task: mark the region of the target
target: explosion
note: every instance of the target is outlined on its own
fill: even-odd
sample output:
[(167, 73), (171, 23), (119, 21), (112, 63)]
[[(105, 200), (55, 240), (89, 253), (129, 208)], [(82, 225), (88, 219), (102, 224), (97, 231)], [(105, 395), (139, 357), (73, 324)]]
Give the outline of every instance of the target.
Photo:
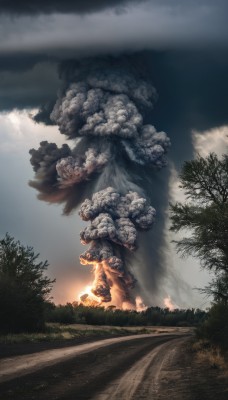
[(101, 305), (101, 301), (98, 297), (94, 295), (92, 290), (92, 286), (87, 285), (83, 291), (79, 293), (78, 298), (79, 303), (81, 303), (84, 305), (89, 306), (96, 307)]
[(30, 150), (32, 164), (36, 175), (30, 185), (40, 192), (38, 197), (49, 202), (65, 203), (64, 212), (68, 214), (81, 203), (79, 214), (81, 219), (90, 223), (80, 234), (81, 243), (90, 247), (80, 256), (81, 265), (93, 265), (94, 279), (91, 291), (80, 297), (85, 304), (92, 301), (102, 304), (110, 303), (122, 308), (135, 308), (135, 302), (130, 290), (135, 287), (136, 281), (126, 262), (126, 252), (133, 252), (137, 247), (138, 232), (150, 230), (154, 223), (156, 212), (152, 206), (142, 185), (143, 175), (166, 165), (165, 155), (170, 145), (170, 140), (164, 132), (157, 132), (153, 125), (144, 124), (143, 110), (149, 111), (156, 96), (156, 92), (152, 85), (138, 77), (124, 66), (108, 61), (85, 60), (74, 64), (64, 72), (66, 83), (50, 115), (51, 120), (59, 126), (60, 132), (76, 143), (72, 149), (65, 143), (60, 149), (53, 143), (41, 142), (39, 150)]

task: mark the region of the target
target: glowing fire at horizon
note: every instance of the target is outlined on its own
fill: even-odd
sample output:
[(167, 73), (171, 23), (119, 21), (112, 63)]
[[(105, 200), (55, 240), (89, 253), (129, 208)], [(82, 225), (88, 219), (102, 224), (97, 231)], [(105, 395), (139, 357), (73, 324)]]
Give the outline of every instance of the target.
[(180, 308), (177, 304), (173, 303), (170, 296), (168, 295), (163, 301), (166, 308), (167, 308), (171, 311), (176, 310), (174, 309), (178, 309)]
[[(132, 303), (125, 301), (127, 302), (124, 302), (120, 305), (118, 302), (112, 301), (112, 303), (108, 302), (103, 302), (99, 297), (94, 294), (93, 290), (93, 286), (94, 285), (90, 284), (83, 287), (85, 288), (81, 290), (77, 296), (77, 300), (79, 304), (83, 304), (84, 306), (93, 307), (115, 308), (125, 310), (135, 310), (139, 312), (144, 311), (148, 308), (147, 307), (144, 303), (142, 298), (140, 296), (136, 296), (135, 301), (135, 307)], [(115, 290), (114, 288), (112, 295), (115, 300)]]
[(94, 307), (103, 305), (102, 304), (102, 301), (92, 292), (93, 286), (91, 285), (86, 285), (84, 289), (78, 295), (78, 302), (86, 306), (94, 306)]

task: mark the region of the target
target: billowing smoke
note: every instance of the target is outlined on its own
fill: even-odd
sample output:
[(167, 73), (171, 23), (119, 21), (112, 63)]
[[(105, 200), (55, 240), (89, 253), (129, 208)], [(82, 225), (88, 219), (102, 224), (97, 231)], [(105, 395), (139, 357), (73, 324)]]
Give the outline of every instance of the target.
[(56, 145), (43, 142), (38, 150), (31, 149), (31, 162), (36, 173), (35, 180), (29, 183), (40, 192), (39, 198), (50, 202), (65, 203), (64, 212), (69, 213), (80, 204), (79, 216), (85, 221), (90, 221), (88, 225), (80, 234), (81, 242), (90, 247), (79, 257), (82, 264), (92, 264), (95, 277), (92, 290), (93, 294), (103, 302), (113, 302), (119, 306), (126, 302), (133, 306), (134, 302), (130, 291), (135, 285), (136, 281), (126, 262), (126, 252), (133, 252), (138, 247), (138, 232), (150, 230), (155, 220), (156, 212), (150, 202), (150, 198), (143, 184), (147, 177), (145, 176), (166, 165), (166, 154), (171, 142), (164, 132), (157, 132), (154, 126), (144, 123), (144, 114), (150, 110), (157, 93), (152, 85), (141, 78), (130, 68), (126, 68), (126, 64), (118, 65), (106, 60), (85, 60), (80, 63), (74, 63), (64, 71), (66, 83), (50, 115), (51, 120), (59, 126), (60, 132), (76, 142), (74, 148), (64, 145), (59, 150)]
[(76, 183), (81, 182), (89, 178), (89, 177), (93, 172), (98, 171), (107, 163), (110, 156), (109, 152), (100, 153), (95, 150), (97, 149), (89, 148), (86, 152), (84, 157), (79, 158), (75, 159), (75, 158), (71, 156), (58, 160), (56, 167), (57, 173), (60, 179), (61, 185), (62, 187), (71, 186)]
[[(91, 244), (91, 246), (81, 257), (82, 264), (98, 263), (100, 265), (99, 270), (98, 288), (96, 284), (92, 292), (97, 295), (102, 288), (102, 295), (103, 301), (110, 302), (110, 292), (107, 286), (107, 271), (113, 283), (112, 276), (118, 277), (126, 296), (128, 292), (129, 287), (133, 287), (135, 282), (134, 278), (130, 275), (121, 259), (115, 255), (115, 245), (123, 246), (131, 251), (135, 250), (137, 245), (137, 229), (145, 230), (150, 229), (154, 221), (155, 215), (155, 210), (150, 206), (145, 198), (140, 197), (138, 193), (129, 191), (125, 196), (121, 196), (113, 187), (108, 188), (98, 192), (92, 196), (92, 200), (86, 199), (82, 205), (79, 214), (83, 220), (88, 221), (89, 219), (92, 223), (81, 232), (81, 242), (84, 244)], [(101, 275), (101, 264), (103, 267)]]

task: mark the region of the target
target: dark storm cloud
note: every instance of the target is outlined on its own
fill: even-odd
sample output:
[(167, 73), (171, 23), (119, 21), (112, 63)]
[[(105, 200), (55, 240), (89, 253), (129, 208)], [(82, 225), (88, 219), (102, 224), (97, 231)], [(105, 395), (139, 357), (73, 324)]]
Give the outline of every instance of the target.
[(33, 68), (36, 64), (40, 63), (49, 62), (54, 62), (54, 60), (52, 60), (47, 56), (48, 55), (36, 53), (38, 54), (20, 53), (14, 53), (12, 54), (1, 54), (0, 71), (16, 72), (16, 73), (28, 71)]
[(21, 62), (17, 63), (17, 56), (13, 64), (13, 58), (7, 59), (3, 59), (3, 63), (0, 67), (0, 111), (7, 111), (15, 108), (20, 109), (28, 108), (27, 109), (44, 107), (42, 117), (44, 113), (53, 99), (54, 101), (59, 85), (59, 78), (56, 64), (51, 62), (40, 62), (39, 58), (35, 58), (27, 56), (25, 60), (21, 59)]
[[(219, 50), (189, 51), (173, 51), (157, 51), (139, 52), (119, 57), (114, 57), (112, 61), (114, 69), (120, 64), (131, 65), (132, 70), (138, 72), (139, 76), (144, 77), (156, 88), (158, 95), (153, 107), (148, 116), (150, 122), (155, 124), (158, 129), (163, 129), (168, 132), (173, 144), (170, 151), (178, 164), (180, 164), (186, 159), (192, 157), (192, 146), (191, 129), (206, 130), (218, 126), (224, 125), (228, 123), (227, 105), (228, 81), (227, 71), (228, 67), (228, 55), (226, 51)], [(60, 79), (64, 81), (66, 78), (65, 73), (72, 79), (78, 61), (74, 60), (60, 62), (59, 69)], [(48, 103), (47, 105), (42, 107), (36, 118), (37, 122), (51, 122), (49, 116), (52, 109), (52, 103)], [(111, 59), (108, 57), (103, 59), (103, 62)]]
[(103, 9), (123, 7), (130, 4), (141, 3), (148, 0), (81, 0), (64, 0), (66, 1), (58, 0), (33, 0), (35, 1), (24, 0), (16, 2), (13, 0), (0, 1), (0, 12), (4, 13), (29, 15), (33, 14), (48, 13), (46, 14), (55, 13), (77, 13), (81, 14), (99, 11)]
[[(201, 48), (208, 46), (227, 47), (228, 26), (226, 19), (228, 8), (228, 3), (223, 0), (214, 1), (210, 0), (188, 1), (181, 0), (171, 1), (166, 0), (157, 1), (114, 1), (66, 2), (15, 2), (0, 2), (0, 36), (5, 39), (0, 42), (0, 55), (20, 53), (43, 54), (64, 58), (103, 54), (111, 54), (129, 51), (135, 52), (144, 49)], [(60, 5), (63, 9), (57, 14), (54, 4)], [(73, 4), (74, 9), (70, 12), (69, 4)], [(116, 5), (119, 12), (113, 12)], [(125, 12), (120, 12), (125, 7)], [(84, 9), (84, 14), (79, 12)], [(48, 9), (49, 13), (45, 13)]]
[[(151, 119), (157, 127), (168, 132), (173, 144), (171, 152), (178, 152), (178, 163), (191, 156), (192, 148), (190, 129), (203, 130), (218, 126), (228, 124), (227, 104), (228, 80), (227, 72), (228, 66), (228, 56), (225, 50), (207, 49), (203, 51), (180, 51), (158, 51), (138, 52), (124, 57), (142, 76), (146, 76), (156, 88), (158, 93), (158, 98), (151, 113)], [(34, 55), (24, 54), (21, 58), (17, 55), (14, 62), (13, 55), (3, 58), (3, 63), (0, 64), (0, 110), (9, 110), (15, 108), (24, 108), (41, 107), (41, 111), (35, 119), (39, 122), (51, 123), (50, 116), (60, 84), (59, 78), (63, 78), (63, 68), (58, 66), (57, 62), (40, 62), (42, 58), (41, 54), (37, 59)], [(76, 62), (64, 61), (62, 65), (66, 69)], [(114, 57), (116, 65), (118, 63), (119, 57)], [(178, 136), (178, 140), (174, 139)]]
[[(227, 104), (228, 82), (227, 72), (228, 66), (228, 54), (224, 51), (206, 50), (204, 51), (160, 51), (140, 52), (125, 57), (131, 65), (149, 80), (156, 87), (158, 94), (158, 99), (149, 117), (158, 129), (163, 129), (168, 132), (173, 144), (170, 153), (179, 166), (185, 159), (192, 158), (192, 144), (191, 129), (204, 130), (228, 124)], [(59, 74), (63, 78), (63, 68), (70, 73), (69, 69), (75, 62), (63, 62), (58, 70), (57, 63), (42, 62), (36, 63), (36, 56), (26, 56), (23, 62), (13, 64), (13, 57), (5, 58), (0, 70), (0, 111), (7, 110), (29, 108), (42, 108), (35, 118), (37, 122), (51, 123), (50, 114), (56, 99), (56, 94), (60, 86)], [(119, 58), (114, 58), (117, 65)]]
[(57, 13), (72, 13), (81, 14), (97, 12), (103, 10), (113, 8), (120, 12), (124, 10), (126, 6), (139, 5), (142, 3), (147, 3), (151, 6), (160, 7), (169, 7), (171, 12), (172, 12), (196, 9), (196, 13), (199, 7), (203, 7), (208, 8), (212, 6), (218, 9), (227, 9), (228, 5), (226, 0), (217, 0), (216, 2), (213, 0), (172, 0), (174, 1), (166, 0), (93, 0), (64, 0), (66, 1), (58, 0), (33, 0), (35, 1), (23, 0), (19, 2), (12, 0), (4, 0), (0, 2), (0, 12), (2, 13), (22, 15), (46, 14)]
[(192, 139), (191, 132), (193, 129), (201, 131), (228, 124), (227, 104), (228, 96), (228, 78), (227, 74), (228, 64), (228, 56), (227, 52), (218, 50), (207, 50), (203, 51), (184, 51), (152, 52), (144, 53), (141, 60), (147, 67), (147, 73), (152, 74), (154, 84), (159, 94), (158, 105), (154, 108), (153, 121), (157, 127), (163, 126), (164, 130), (168, 132), (173, 144), (170, 153), (176, 164), (181, 165), (183, 161), (192, 157)]

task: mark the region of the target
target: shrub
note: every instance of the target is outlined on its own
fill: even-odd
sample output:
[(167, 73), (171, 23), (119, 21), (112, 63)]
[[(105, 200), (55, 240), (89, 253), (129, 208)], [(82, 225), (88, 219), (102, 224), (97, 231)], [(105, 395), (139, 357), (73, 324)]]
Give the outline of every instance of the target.
[(225, 350), (228, 350), (228, 304), (220, 302), (213, 305), (209, 311), (207, 320), (198, 328), (196, 333), (199, 338), (209, 340), (209, 341)]
[(5, 238), (0, 241), (0, 331), (4, 333), (15, 333), (25, 331), (36, 331), (44, 328), (44, 315), (45, 303), (51, 290), (53, 281), (47, 278), (44, 273), (48, 265), (47, 261), (43, 262), (38, 261), (39, 254), (35, 255), (33, 248), (24, 246), (18, 241), (6, 234)]

